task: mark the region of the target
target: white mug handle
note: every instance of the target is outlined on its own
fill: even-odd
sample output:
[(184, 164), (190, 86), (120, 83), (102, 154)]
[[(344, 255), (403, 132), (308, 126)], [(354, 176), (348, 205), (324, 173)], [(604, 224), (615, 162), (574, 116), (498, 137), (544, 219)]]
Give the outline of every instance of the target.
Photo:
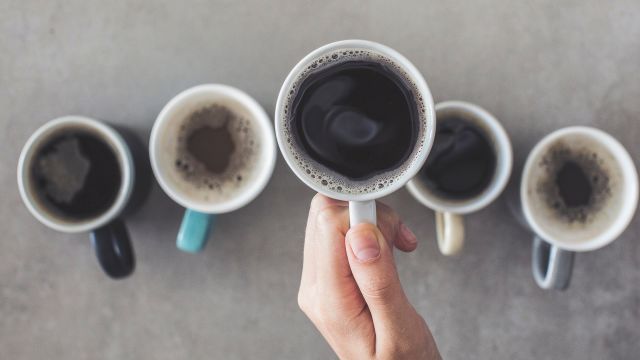
[(436, 211), (435, 215), (437, 240), (439, 248), (442, 254), (447, 256), (457, 254), (462, 248), (464, 244), (464, 225), (463, 216), (449, 212), (444, 212)]
[(354, 226), (361, 223), (369, 223), (377, 226), (376, 215), (376, 205), (375, 200), (369, 200), (367, 201), (349, 201), (350, 228)]

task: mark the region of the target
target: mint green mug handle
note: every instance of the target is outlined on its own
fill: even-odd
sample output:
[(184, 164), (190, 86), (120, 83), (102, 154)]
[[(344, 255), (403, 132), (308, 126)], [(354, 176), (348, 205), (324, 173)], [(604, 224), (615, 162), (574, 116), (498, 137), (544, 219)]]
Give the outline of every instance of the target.
[(180, 250), (191, 253), (197, 253), (201, 251), (205, 245), (215, 221), (215, 215), (211, 214), (201, 213), (193, 210), (187, 209), (184, 216), (178, 233), (176, 245)]

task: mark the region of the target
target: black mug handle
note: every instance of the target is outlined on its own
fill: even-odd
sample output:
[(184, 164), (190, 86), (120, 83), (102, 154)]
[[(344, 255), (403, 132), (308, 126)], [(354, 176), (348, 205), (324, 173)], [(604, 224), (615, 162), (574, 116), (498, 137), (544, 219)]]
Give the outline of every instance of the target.
[(114, 221), (91, 232), (90, 237), (93, 246), (98, 260), (105, 273), (114, 279), (124, 278), (132, 273), (135, 267), (135, 258), (127, 230), (123, 221), (119, 219), (115, 219)]

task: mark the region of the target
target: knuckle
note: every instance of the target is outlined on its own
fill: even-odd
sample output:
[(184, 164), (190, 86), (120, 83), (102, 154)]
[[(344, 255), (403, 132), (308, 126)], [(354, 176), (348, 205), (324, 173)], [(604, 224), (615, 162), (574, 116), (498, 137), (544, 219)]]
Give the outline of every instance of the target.
[(413, 358), (409, 356), (413, 351), (416, 346), (412, 344), (401, 338), (398, 338), (393, 341), (388, 342), (383, 346), (381, 359), (408, 359)]
[(330, 315), (325, 312), (321, 311), (318, 311), (313, 318), (314, 323), (315, 323), (320, 327), (324, 328), (325, 329), (330, 329), (334, 328), (333, 322), (334, 322)]
[(391, 208), (383, 203), (379, 203), (380, 206), (377, 207), (378, 211), (378, 216), (380, 220), (382, 226), (384, 226), (395, 233), (399, 227), (400, 219), (397, 213)]
[(329, 199), (323, 195), (319, 193), (318, 193), (312, 198), (311, 202), (311, 206), (310, 204), (311, 209), (320, 209), (325, 207), (328, 205)]
[(297, 298), (298, 305), (302, 312), (308, 315), (309, 314), (310, 306), (308, 299), (308, 298), (303, 290), (299, 290)]
[(386, 278), (371, 278), (361, 284), (361, 292), (366, 298), (383, 302), (387, 301), (394, 292), (394, 286), (393, 282)]
[(419, 314), (415, 313), (415, 315), (406, 321), (404, 326), (398, 328), (391, 341), (387, 341), (381, 346), (380, 359), (406, 359), (429, 358), (438, 358), (440, 357), (428, 356), (432, 341), (430, 335), (426, 322)]
[(330, 302), (323, 301), (318, 303), (316, 309), (316, 319), (326, 327), (331, 328), (340, 328), (344, 320), (344, 313), (339, 307), (334, 304)]
[(377, 209), (380, 215), (388, 220), (398, 220), (399, 218), (396, 212), (390, 206), (386, 204), (381, 202), (377, 202)]
[(390, 248), (392, 248), (394, 243), (396, 240), (398, 233), (399, 227), (397, 223), (393, 223), (385, 221), (382, 221), (379, 226), (380, 226), (380, 230)]
[(328, 226), (333, 225), (337, 223), (339, 219), (338, 212), (335, 208), (331, 207), (325, 207), (318, 210), (317, 215), (317, 221), (320, 226)]

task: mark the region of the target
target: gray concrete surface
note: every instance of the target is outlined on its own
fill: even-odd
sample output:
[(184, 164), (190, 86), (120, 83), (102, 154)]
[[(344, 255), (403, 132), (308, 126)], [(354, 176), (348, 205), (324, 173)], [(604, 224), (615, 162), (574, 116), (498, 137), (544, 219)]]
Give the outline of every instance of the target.
[[(204, 254), (190, 255), (177, 252), (174, 241), (182, 210), (155, 187), (147, 205), (129, 221), (138, 261), (136, 273), (126, 281), (112, 282), (98, 269), (87, 236), (56, 233), (33, 219), (19, 200), (15, 176), (18, 153), (30, 133), (48, 120), (64, 114), (82, 114), (130, 127), (146, 139), (159, 109), (176, 93), (198, 83), (221, 82), (247, 90), (272, 114), (279, 86), (294, 63), (309, 51), (325, 43), (346, 38), (363, 38), (382, 42), (404, 53), (425, 75), (436, 100), (461, 99), (478, 103), (497, 115), (514, 140), (517, 171), (530, 147), (543, 135), (564, 125), (579, 124), (596, 126), (616, 135), (638, 161), (640, 146), (640, 1), (398, 1), (73, 1), (0, 0), (0, 278), (0, 359), (327, 359), (335, 356), (296, 305), (306, 211), (312, 194), (292, 174), (281, 159), (266, 191), (250, 206), (222, 218)], [(413, 303), (429, 322), (445, 359), (637, 359), (640, 353), (640, 222), (637, 217), (618, 241), (600, 251), (578, 255), (571, 289), (563, 293), (538, 290), (530, 274), (530, 235), (513, 221), (503, 199), (467, 219), (469, 239), (462, 255), (451, 259), (439, 255), (434, 241), (433, 214), (401, 190), (387, 199), (421, 238), (417, 252), (397, 257), (402, 280)]]

